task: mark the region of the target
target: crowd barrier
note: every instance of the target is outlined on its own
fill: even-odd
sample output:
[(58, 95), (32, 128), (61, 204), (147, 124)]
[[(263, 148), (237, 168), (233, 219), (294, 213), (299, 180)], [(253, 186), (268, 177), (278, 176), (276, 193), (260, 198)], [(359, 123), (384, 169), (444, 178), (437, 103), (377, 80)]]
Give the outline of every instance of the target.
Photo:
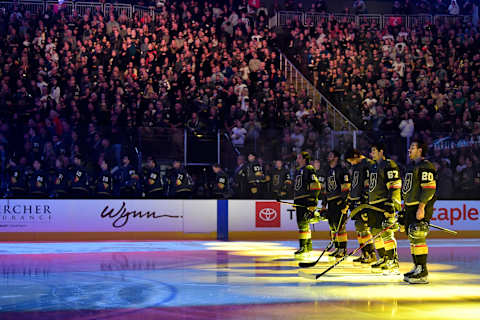
[(141, 18), (142, 18), (148, 15), (155, 19), (157, 10), (153, 7), (146, 7), (122, 3), (111, 3), (72, 1), (62, 1), (61, 3), (58, 1), (39, 1), (32, 0), (28, 1), (4, 1), (0, 2), (0, 8), (4, 8), (8, 10), (12, 10), (15, 8), (22, 8), (29, 11), (29, 12), (39, 14), (47, 12), (50, 10), (57, 11), (55, 10), (63, 9), (68, 14), (72, 14), (75, 12), (81, 16), (89, 12), (100, 12), (104, 14), (108, 14), (112, 11), (117, 14), (124, 14), (131, 19), (136, 12)]
[(454, 24), (458, 22), (472, 22), (473, 18), (471, 15), (430, 15), (426, 14), (412, 15), (386, 14), (361, 14), (357, 15), (330, 13), (326, 14), (309, 12), (287, 11), (278, 11), (274, 17), (269, 20), (269, 27), (283, 27), (287, 26), (293, 22), (297, 21), (305, 26), (315, 26), (331, 20), (340, 21), (349, 23), (352, 22), (358, 25), (363, 23), (374, 24), (381, 28), (391, 25), (411, 28), (418, 25), (422, 26), (428, 24), (447, 23)]
[[(278, 26), (282, 27), (286, 26), (292, 21), (298, 21), (306, 26), (315, 26), (319, 24), (333, 19), (338, 21), (353, 22), (357, 24), (365, 23), (374, 24), (382, 28), (388, 25), (399, 25), (407, 27), (413, 27), (417, 25), (424, 25), (428, 23), (445, 23), (472, 22), (473, 17), (470, 15), (430, 15), (426, 14), (412, 15), (384, 14), (364, 14), (356, 15), (333, 13), (323, 14), (323, 13), (292, 11), (279, 11), (273, 17), (269, 19), (269, 26), (274, 27)], [(87, 11), (96, 12), (108, 13), (112, 10), (116, 13), (123, 13), (130, 18), (136, 13), (141, 17), (148, 15), (154, 20), (158, 11), (155, 7), (145, 7), (122, 3), (81, 2), (71, 1), (53, 1), (49, 0), (45, 1), (25, 0), (23, 1), (4, 1), (0, 2), (0, 6), (9, 10), (20, 6), (33, 13), (43, 13), (51, 9), (56, 10), (61, 7), (69, 14), (76, 12), (80, 15), (84, 15)]]
[[(296, 239), (297, 231), (295, 211), (291, 205), (267, 200), (108, 200), (40, 200), (2, 199), (0, 203), (0, 241), (45, 241), (50, 240), (69, 241), (92, 240), (128, 240), (163, 239), (180, 240), (184, 239), (227, 240)], [(458, 237), (480, 237), (479, 213), (480, 209), (480, 201), (437, 201), (432, 221), (435, 225), (459, 231)], [(320, 222), (315, 225), (315, 239), (327, 239), (329, 230), (327, 222)], [(446, 233), (432, 230), (432, 237), (449, 237)], [(353, 235), (354, 224), (350, 221), (346, 227)]]

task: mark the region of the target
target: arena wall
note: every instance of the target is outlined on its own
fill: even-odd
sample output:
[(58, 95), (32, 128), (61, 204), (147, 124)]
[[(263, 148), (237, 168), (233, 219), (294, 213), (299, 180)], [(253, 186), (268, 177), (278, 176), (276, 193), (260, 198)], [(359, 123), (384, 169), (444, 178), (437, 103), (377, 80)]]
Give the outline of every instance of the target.
[[(277, 202), (273, 200), (117, 200), (33, 200), (1, 199), (0, 204), (0, 241), (78, 241), (101, 240), (187, 240), (192, 239), (212, 240), (216, 239), (227, 240), (279, 240), (296, 239), (297, 235), (295, 211), (291, 205)], [(480, 237), (480, 201), (437, 201), (431, 223), (446, 228), (458, 231), (457, 237), (466, 238)], [(314, 239), (327, 239), (329, 231), (327, 222), (320, 222), (314, 225)], [(443, 232), (432, 229), (430, 237), (439, 238), (453, 237)], [(347, 224), (351, 239), (355, 239), (353, 222)], [(398, 238), (405, 238), (400, 233)]]

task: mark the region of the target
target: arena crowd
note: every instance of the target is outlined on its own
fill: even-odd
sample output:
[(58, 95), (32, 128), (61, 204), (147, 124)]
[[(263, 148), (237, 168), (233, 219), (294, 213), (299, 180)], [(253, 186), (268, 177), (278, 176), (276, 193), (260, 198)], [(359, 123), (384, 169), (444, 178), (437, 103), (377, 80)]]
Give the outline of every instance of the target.
[[(279, 55), (282, 51), (302, 65), (321, 90), (334, 99), (349, 118), (359, 123), (361, 128), (372, 132), (370, 139), (412, 138), (419, 136), (430, 143), (447, 136), (455, 142), (467, 141), (467, 147), (436, 149), (431, 155), (445, 181), (444, 197), (452, 197), (457, 187), (477, 190), (479, 183), (471, 172), (477, 172), (480, 127), (479, 36), (477, 27), (467, 23), (452, 25), (419, 25), (409, 29), (392, 26), (382, 29), (373, 24), (356, 24), (333, 20), (313, 28), (294, 23), (284, 30), (268, 29), (268, 20), (277, 10), (294, 9), (328, 12), (325, 1), (316, 1), (310, 9), (296, 8), (292, 0), (280, 6), (275, 0), (270, 8), (252, 5), (245, 1), (206, 2), (186, 1), (159, 1), (154, 17), (134, 12), (131, 18), (122, 11), (111, 10), (107, 12), (88, 10), (83, 14), (69, 14), (60, 6), (51, 6), (43, 13), (30, 12), (20, 5), (11, 10), (0, 11), (0, 138), (1, 192), (6, 197), (104, 197), (239, 196), (234, 178), (239, 168), (215, 165), (206, 177), (188, 173), (178, 160), (167, 171), (159, 165), (164, 159), (139, 154), (140, 141), (145, 135), (167, 135), (177, 160), (183, 159), (182, 147), (184, 131), (205, 135), (226, 132), (233, 148), (246, 156), (254, 150), (266, 174), (261, 198), (273, 193), (266, 178), (279, 159), (287, 171), (293, 170), (296, 153), (308, 149), (322, 166), (331, 147), (326, 143), (333, 134), (323, 104), (314, 105), (306, 92), (298, 92), (286, 80), (280, 69)], [(228, 178), (227, 191), (215, 190), (215, 178), (224, 173)], [(403, 159), (405, 150), (392, 149), (392, 157)]]

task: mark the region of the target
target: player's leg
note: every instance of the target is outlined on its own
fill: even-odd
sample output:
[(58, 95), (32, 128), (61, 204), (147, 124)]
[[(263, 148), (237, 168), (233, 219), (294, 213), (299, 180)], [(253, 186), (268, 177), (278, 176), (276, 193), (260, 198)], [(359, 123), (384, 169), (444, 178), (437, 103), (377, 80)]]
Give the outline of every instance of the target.
[(336, 242), (338, 246), (338, 250), (334, 256), (336, 258), (341, 258), (346, 255), (347, 245), (348, 238), (347, 237), (346, 225), (344, 219), (346, 219), (346, 215), (342, 214), (342, 210), (344, 209), (345, 205), (344, 201), (340, 199), (336, 199), (334, 202), (334, 219), (335, 229), (339, 227), (336, 234)]
[[(397, 251), (397, 244), (394, 233), (396, 231), (389, 229), (391, 230), (384, 231), (382, 235), (385, 251), (385, 263), (382, 267), (383, 273), (388, 274), (399, 274), (399, 267)], [(384, 228), (388, 227), (391, 223), (385, 219), (383, 224)]]
[[(383, 241), (385, 253), (384, 256), (384, 262), (381, 266), (381, 272), (388, 274), (399, 274), (399, 267), (397, 249), (397, 244), (394, 233), (396, 231), (395, 227), (394, 227), (387, 230), (382, 233), (381, 237)], [(379, 227), (383, 230), (390, 226), (395, 222), (394, 218), (389, 218), (385, 217), (385, 215), (381, 213), (380, 215), (377, 215), (378, 220), (377, 227)], [(389, 210), (391, 208), (382, 204), (377, 206), (385, 210)]]
[[(386, 260), (385, 255), (385, 245), (383, 239), (384, 238), (380, 236), (375, 239), (374, 244), (378, 254), (378, 261), (371, 265), (371, 271), (374, 273), (381, 273), (383, 272), (382, 268), (385, 264)], [(370, 228), (372, 235), (375, 236), (379, 234), (382, 230), (381, 223), (383, 214), (375, 211), (368, 211), (368, 224)]]
[(407, 208), (407, 219), (408, 227), (406, 228), (411, 246), (411, 251), (415, 265), (413, 271), (404, 275), (404, 280), (405, 280), (412, 284), (424, 284), (428, 283), (428, 271), (427, 267), (428, 249), (426, 238), (429, 232), (429, 228), (428, 223), (433, 213), (433, 201), (425, 206), (425, 217), (421, 222), (416, 219), (417, 206)]
[(415, 268), (412, 273), (407, 275), (408, 282), (414, 284), (424, 284), (428, 283), (427, 256), (428, 258), (428, 247), (426, 243), (426, 237), (428, 233), (428, 224), (424, 222), (418, 222), (420, 223), (411, 224), (409, 227), (409, 239), (412, 245), (411, 247), (413, 252), (415, 264)]
[(415, 252), (415, 248), (413, 238), (410, 238), (409, 233), (409, 226), (416, 222), (416, 218), (417, 217), (415, 217), (418, 206), (406, 206), (404, 215), (405, 233), (409, 239), (411, 256), (412, 256), (413, 268), (408, 272), (404, 274), (404, 281), (408, 282), (408, 278), (415, 272), (417, 264), (416, 259), (416, 257), (414, 253)]
[[(360, 246), (365, 245), (362, 249), (362, 255), (359, 257), (353, 260), (354, 263), (367, 264), (371, 263), (376, 262), (376, 258), (375, 251), (372, 241), (372, 235), (368, 226), (368, 223), (362, 217), (362, 213), (359, 213), (354, 217), (355, 221), (355, 227), (357, 234), (357, 239)], [(363, 215), (366, 216), (366, 213)]]
[(335, 201), (333, 200), (334, 201), (329, 201), (327, 205), (327, 217), (329, 225), (330, 231), (330, 236), (332, 241), (333, 239), (334, 243), (334, 251), (330, 252), (330, 256), (333, 256), (337, 254), (339, 250), (339, 246), (337, 240), (337, 235), (336, 237), (337, 232), (336, 227), (337, 229), (338, 222), (335, 218)]
[[(297, 222), (299, 233), (299, 249), (294, 253), (295, 259), (300, 260), (304, 260), (302, 259), (308, 258), (308, 253), (312, 251), (311, 233), (309, 224), (307, 218), (307, 209), (304, 207), (296, 207)], [(305, 204), (299, 204), (303, 206)]]

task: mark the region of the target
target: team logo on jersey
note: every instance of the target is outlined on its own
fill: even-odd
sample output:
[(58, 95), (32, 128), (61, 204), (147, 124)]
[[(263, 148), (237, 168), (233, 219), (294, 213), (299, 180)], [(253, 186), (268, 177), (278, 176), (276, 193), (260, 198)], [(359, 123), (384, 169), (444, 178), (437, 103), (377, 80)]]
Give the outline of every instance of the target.
[(273, 178), (273, 185), (279, 185), (280, 183), (280, 176), (278, 175), (274, 175)]
[(359, 171), (354, 171), (353, 173), (352, 184), (351, 189), (353, 189), (358, 185), (359, 175)]
[(297, 175), (295, 179), (295, 190), (297, 190), (297, 191), (301, 189), (302, 185), (302, 177), (301, 175)]
[(377, 184), (377, 174), (375, 171), (374, 173), (370, 173), (369, 188), (369, 192), (373, 192)]
[(406, 174), (404, 182), (402, 189), (402, 192), (405, 194), (409, 192), (411, 190), (413, 182), (413, 173), (410, 172)]
[(63, 174), (59, 174), (56, 180), (55, 179), (55, 184), (58, 185), (62, 183), (63, 178)]
[(328, 190), (330, 191), (334, 191), (335, 190), (337, 186), (335, 178), (335, 176), (329, 176), (327, 179)]

